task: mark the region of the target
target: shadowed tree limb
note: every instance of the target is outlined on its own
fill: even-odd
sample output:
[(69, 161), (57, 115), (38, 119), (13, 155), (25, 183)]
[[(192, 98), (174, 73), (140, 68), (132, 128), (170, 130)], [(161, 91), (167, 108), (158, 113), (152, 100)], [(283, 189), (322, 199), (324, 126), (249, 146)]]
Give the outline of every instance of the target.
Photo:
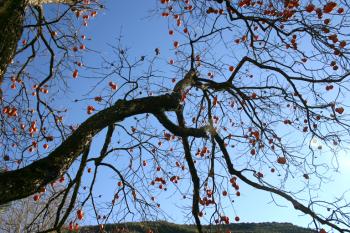
[[(200, 197), (199, 193), (200, 189), (200, 180), (192, 158), (191, 151), (187, 136), (182, 136), (182, 140), (184, 151), (186, 161), (189, 167), (190, 172), (193, 185), (193, 195), (192, 212), (193, 216), (194, 216), (197, 227), (198, 233), (203, 233), (201, 223), (199, 217), (199, 205)], [(177, 117), (180, 127), (185, 127), (185, 120), (183, 115), (182, 108), (176, 112)]]
[(178, 126), (172, 122), (168, 119), (164, 112), (158, 112), (160, 113), (156, 113), (155, 115), (161, 124), (172, 133), (177, 136), (190, 136), (197, 137), (208, 138), (206, 131), (204, 127), (200, 128), (189, 128)]
[(91, 142), (90, 144), (86, 146), (86, 150), (83, 152), (79, 168), (76, 175), (74, 180), (71, 182), (75, 183), (75, 186), (72, 195), (71, 199), (69, 201), (69, 205), (62, 218), (59, 223), (56, 222), (54, 227), (53, 229), (49, 229), (41, 232), (39, 233), (53, 232), (51, 231), (57, 230), (57, 232), (61, 232), (61, 229), (67, 219), (68, 219), (69, 215), (73, 209), (78, 196), (78, 193), (81, 183), (82, 176), (87, 163), (87, 159), (90, 151)]
[(72, 135), (46, 157), (42, 159), (38, 160), (27, 166), (18, 170), (0, 173), (0, 205), (11, 201), (26, 197), (36, 192), (42, 187), (57, 179), (65, 173), (77, 157), (84, 151), (91, 141), (94, 136), (104, 128), (113, 123), (123, 120), (128, 117), (145, 113), (155, 113), (161, 111), (173, 111), (177, 109), (179, 104), (179, 95), (175, 94), (171, 95), (167, 94), (154, 97), (147, 97), (126, 101), (119, 100), (112, 107), (105, 109), (90, 117), (75, 130)]

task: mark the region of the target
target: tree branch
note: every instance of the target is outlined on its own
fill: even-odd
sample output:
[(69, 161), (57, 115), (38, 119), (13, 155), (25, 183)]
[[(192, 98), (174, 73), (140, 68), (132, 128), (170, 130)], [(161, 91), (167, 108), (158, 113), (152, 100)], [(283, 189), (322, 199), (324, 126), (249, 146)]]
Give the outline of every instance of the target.
[(177, 136), (191, 136), (195, 137), (208, 138), (208, 136), (206, 133), (205, 127), (197, 128), (189, 128), (178, 126), (168, 119), (164, 112), (162, 112), (154, 114), (161, 124), (172, 133)]
[(340, 232), (350, 232), (349, 230), (343, 229), (332, 223), (320, 217), (314, 212), (309, 208), (305, 206), (294, 198), (286, 193), (280, 190), (278, 190), (274, 188), (265, 186), (252, 181), (247, 178), (239, 171), (235, 169), (230, 158), (230, 156), (227, 150), (226, 149), (223, 139), (217, 134), (214, 135), (215, 140), (218, 144), (223, 154), (228, 170), (230, 174), (236, 176), (244, 182), (249, 185), (257, 189), (266, 191), (272, 193), (276, 194), (281, 197), (282, 197), (291, 203), (294, 207), (296, 209), (310, 216), (314, 219), (315, 219), (322, 224), (325, 224), (339, 231)]
[(162, 96), (140, 98), (128, 101), (122, 100), (117, 101), (112, 107), (103, 110), (92, 116), (79, 126), (75, 132), (45, 158), (38, 160), (23, 168), (8, 172), (0, 173), (0, 205), (11, 201), (26, 197), (37, 192), (40, 188), (57, 179), (65, 173), (77, 157), (84, 151), (91, 141), (94, 136), (104, 128), (113, 123), (121, 121), (126, 118), (132, 116), (145, 113), (156, 113), (162, 111), (166, 111), (177, 110), (179, 103), (179, 99), (177, 94), (171, 95), (167, 94)]

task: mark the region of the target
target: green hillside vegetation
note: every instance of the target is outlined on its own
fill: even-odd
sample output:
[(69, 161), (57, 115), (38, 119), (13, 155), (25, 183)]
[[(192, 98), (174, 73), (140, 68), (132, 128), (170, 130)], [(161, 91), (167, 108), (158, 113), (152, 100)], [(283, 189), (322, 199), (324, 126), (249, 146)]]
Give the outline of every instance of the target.
[[(274, 223), (240, 223), (224, 225), (216, 226), (203, 226), (206, 233), (226, 233), (228, 229), (233, 233), (315, 233), (316, 231), (304, 228), (299, 227), (289, 223)], [(147, 233), (151, 229), (155, 233), (197, 233), (195, 225), (180, 225), (162, 221), (157, 222), (143, 222), (120, 224), (108, 224), (104, 226), (104, 232), (113, 233)], [(82, 233), (94, 233), (101, 232), (98, 226), (83, 226), (79, 232)]]

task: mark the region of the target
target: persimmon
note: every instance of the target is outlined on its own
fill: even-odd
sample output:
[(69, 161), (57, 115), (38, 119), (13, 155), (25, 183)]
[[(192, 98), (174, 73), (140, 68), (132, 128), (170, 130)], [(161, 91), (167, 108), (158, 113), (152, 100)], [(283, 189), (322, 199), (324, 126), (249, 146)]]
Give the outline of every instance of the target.
[(284, 165), (282, 164), (286, 164), (287, 161), (285, 157), (278, 157), (277, 161), (278, 163)]
[(251, 155), (255, 155), (256, 154), (256, 150), (255, 149), (251, 149), (250, 153)]
[(339, 108), (335, 108), (335, 111), (340, 114), (342, 114), (344, 112), (344, 108), (342, 107), (337, 107)]
[(232, 184), (236, 183), (237, 177), (233, 176), (235, 177), (232, 177), (230, 180), (231, 185)]
[(259, 131), (255, 131), (250, 134), (255, 137), (257, 141), (258, 140), (260, 139), (260, 135)]
[(84, 216), (84, 212), (80, 209), (78, 211), (77, 209), (76, 215), (77, 213), (77, 218), (80, 220), (82, 220)]
[(89, 15), (85, 14), (85, 16), (84, 14), (82, 18), (85, 20), (88, 20), (89, 19)]
[(169, 15), (169, 13), (167, 12), (163, 12), (162, 15), (164, 17), (168, 17)]
[(117, 84), (111, 81), (109, 82), (109, 86), (110, 86), (112, 90), (117, 90), (118, 86)]
[(339, 45), (341, 48), (345, 48), (346, 44), (347, 44), (346, 41), (341, 41)]
[(228, 194), (226, 190), (225, 189), (222, 193), (223, 196), (227, 196), (227, 194)]
[(135, 190), (132, 190), (132, 195), (135, 200), (137, 195)]
[(224, 224), (229, 224), (230, 221), (228, 216), (221, 216), (221, 221), (224, 222), (226, 223)]
[(307, 5), (305, 9), (308, 13), (312, 13), (315, 9), (315, 5), (311, 4)]
[(183, 20), (179, 19), (177, 21), (177, 26), (180, 27), (181, 27), (182, 23), (182, 21)]
[(213, 100), (213, 106), (216, 106), (218, 102), (218, 97), (216, 95)]
[(69, 231), (73, 231), (74, 227), (73, 222), (70, 222), (69, 225)]
[(33, 147), (36, 148), (37, 148), (37, 144), (39, 144), (35, 141), (33, 141), (32, 144)]
[(96, 17), (97, 13), (96, 11), (92, 11), (90, 14), (91, 17)]
[(78, 71), (76, 68), (73, 72), (72, 76), (74, 77), (72, 78), (77, 78), (78, 76)]
[(327, 34), (328, 33), (330, 32), (329, 28), (325, 27), (324, 28), (323, 26), (322, 31)]
[(98, 96), (93, 99), (97, 102), (101, 102), (102, 101), (102, 97), (100, 96)]
[(93, 106), (89, 105), (88, 107), (87, 105), (87, 114), (93, 114), (91, 113), (96, 110), (95, 109)]
[(335, 49), (334, 50), (334, 55), (339, 56), (342, 54), (340, 51), (341, 50)]
[(164, 132), (164, 134), (165, 140), (170, 141), (171, 139), (171, 134), (166, 132)]
[(334, 9), (335, 8), (337, 7), (337, 3), (333, 2), (328, 2), (325, 6), (324, 4), (323, 12), (326, 13), (331, 13)]
[(339, 14), (345, 13), (344, 12), (344, 8), (339, 8), (337, 12)]
[(33, 200), (36, 202), (40, 200), (40, 195), (37, 195), (37, 194), (33, 196)]

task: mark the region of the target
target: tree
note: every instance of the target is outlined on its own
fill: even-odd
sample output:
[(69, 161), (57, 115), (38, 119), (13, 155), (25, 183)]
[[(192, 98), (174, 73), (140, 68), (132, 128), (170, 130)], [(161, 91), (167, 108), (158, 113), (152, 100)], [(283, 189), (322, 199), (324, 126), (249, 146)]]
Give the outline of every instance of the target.
[[(174, 57), (162, 65), (160, 48), (156, 48), (154, 54), (133, 59), (128, 55), (128, 50), (120, 44), (112, 49), (117, 53), (114, 62), (107, 59), (99, 71), (99, 78), (87, 98), (82, 96), (75, 101), (86, 103), (86, 114), (90, 116), (77, 127), (64, 122), (63, 117), (68, 109), (60, 109), (55, 101), (50, 98), (51, 91), (57, 97), (70, 88), (66, 76), (79, 80), (79, 72), (82, 66), (81, 53), (86, 49), (83, 41), (86, 37), (71, 30), (77, 21), (85, 25), (101, 5), (96, 2), (82, 1), (71, 3), (49, 20), (40, 6), (27, 6), (28, 15), (24, 17), (29, 23), (22, 26), (15, 26), (17, 39), (20, 30), (26, 30), (25, 38), (20, 41), (13, 64), (8, 65), (8, 57), (12, 57), (14, 45), (5, 47), (11, 52), (0, 54), (5, 61), (3, 90), (8, 87), (14, 90), (3, 92), (1, 122), (4, 165), (9, 170), (0, 174), (0, 204), (23, 198), (36, 193), (51, 182), (68, 178), (64, 201), (72, 191), (66, 213), (57, 215), (53, 229), (61, 229), (72, 211), (77, 207), (77, 220), (83, 218), (83, 208), (90, 201), (99, 224), (116, 214), (120, 220), (137, 209), (137, 213), (150, 215), (158, 209), (154, 194), (158, 189), (164, 190), (173, 185), (186, 198), (192, 198), (191, 211), (199, 232), (202, 232), (201, 219), (207, 211), (210, 223), (229, 223), (230, 219), (225, 215), (224, 198), (240, 196), (239, 185), (242, 183), (283, 198), (289, 202), (298, 210), (312, 218), (316, 229), (325, 232), (322, 225), (341, 232), (349, 232), (350, 224), (348, 215), (349, 207), (346, 200), (322, 201), (311, 195), (309, 200), (302, 200), (298, 191), (288, 186), (289, 176), (296, 177), (310, 193), (317, 183), (323, 183), (331, 171), (338, 168), (330, 161), (337, 160), (339, 151), (348, 146), (349, 125), (345, 102), (348, 92), (349, 58), (348, 35), (349, 4), (345, 1), (307, 1), (289, 0), (267, 1), (191, 0), (177, 1), (161, 0), (155, 9), (170, 25), (169, 36), (178, 35), (173, 42)], [(99, 215), (93, 188), (98, 172), (101, 168), (113, 170), (118, 178), (113, 199), (108, 205), (109, 213), (103, 217)], [(98, 156), (90, 153), (92, 143), (100, 132), (106, 133)], [(49, 68), (34, 63), (36, 55), (42, 53), (48, 58)], [(93, 175), (89, 188), (81, 186), (85, 170)], [(114, 164), (110, 158), (113, 154), (127, 157)], [(174, 70), (171, 77), (160, 72), (160, 68)], [(76, 204), (77, 197), (82, 189), (88, 193)], [(35, 69), (47, 73), (42, 77), (34, 76)], [(274, 173), (280, 175), (281, 179), (270, 179)], [(79, 19), (66, 21), (74, 14)], [(10, 37), (3, 35), (0, 42), (5, 41)], [(181, 183), (187, 183), (190, 188), (184, 189)], [(119, 83), (113, 81), (112, 76), (118, 77)], [(22, 51), (32, 50), (29, 56)], [(0, 20), (11, 18), (5, 14)]]
[[(62, 201), (63, 191), (63, 186), (59, 185), (50, 186), (47, 190), (41, 190), (40, 193), (33, 196), (12, 202), (4, 208), (0, 209), (0, 228), (1, 232), (8, 233), (35, 232), (44, 231), (53, 227), (55, 223), (55, 217), (61, 210), (61, 214), (66, 210), (67, 206), (64, 206), (59, 212), (58, 208), (57, 208)], [(75, 220), (70, 218), (68, 222)]]
[[(45, 26), (47, 30), (52, 33), (53, 38), (56, 32), (52, 30), (51, 26), (54, 26), (55, 22), (60, 21), (67, 13), (67, 11), (58, 15), (54, 21), (46, 21), (45, 17), (42, 14), (42, 5), (53, 3), (57, 3), (70, 4), (69, 9), (73, 9), (78, 11), (82, 10), (86, 10), (86, 6), (82, 6), (78, 4), (85, 1), (65, 0), (14, 0), (16, 1), (8, 0), (2, 0), (0, 3), (0, 27), (3, 33), (0, 36), (0, 50), (1, 54), (0, 63), (0, 86), (2, 82), (8, 66), (15, 55), (30, 47), (35, 51), (33, 47), (35, 42), (37, 42), (39, 36), (43, 36), (41, 32), (42, 27)], [(25, 43), (23, 48), (17, 50), (17, 44), (21, 37), (24, 28), (33, 28), (38, 30), (36, 35), (29, 43)], [(25, 13), (28, 8), (37, 10), (37, 17), (32, 25), (24, 25)], [(65, 49), (62, 45), (62, 40), (57, 39), (59, 49)], [(35, 58), (34, 51), (31, 58)], [(0, 88), (0, 96), (2, 91)], [(22, 42), (26, 42), (24, 39)]]

